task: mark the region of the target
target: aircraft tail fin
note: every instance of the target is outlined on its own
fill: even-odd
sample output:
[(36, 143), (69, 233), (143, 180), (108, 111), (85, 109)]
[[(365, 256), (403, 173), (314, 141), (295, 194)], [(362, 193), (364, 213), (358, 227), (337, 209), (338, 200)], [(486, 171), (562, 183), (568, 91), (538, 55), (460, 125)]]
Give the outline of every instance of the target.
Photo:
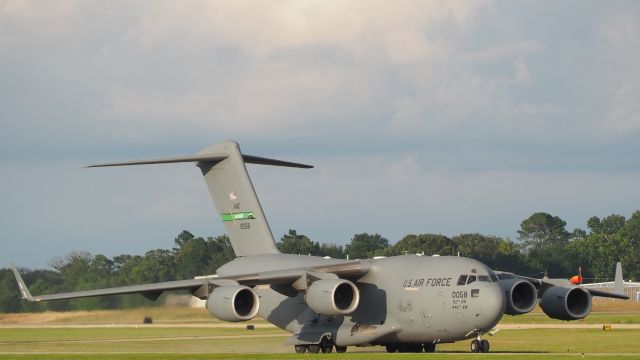
[(193, 156), (174, 157), (150, 160), (132, 161), (91, 165), (87, 167), (100, 167), (189, 162), (195, 162), (201, 170), (213, 201), (227, 232), (236, 256), (243, 256), (279, 253), (275, 241), (246, 169), (245, 163), (302, 168), (313, 168), (308, 165), (242, 154), (238, 143), (231, 141), (228, 141), (209, 146)]
[(616, 268), (614, 282), (614, 292), (620, 294), (624, 294), (624, 286), (623, 279), (621, 262), (617, 262), (616, 264)]

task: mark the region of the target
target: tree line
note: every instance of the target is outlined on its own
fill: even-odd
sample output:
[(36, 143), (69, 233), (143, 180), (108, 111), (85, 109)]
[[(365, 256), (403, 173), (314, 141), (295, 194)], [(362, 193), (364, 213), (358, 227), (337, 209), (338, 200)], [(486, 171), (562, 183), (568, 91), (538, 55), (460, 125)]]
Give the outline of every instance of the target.
[[(592, 217), (587, 221), (587, 229), (566, 230), (566, 221), (544, 212), (534, 213), (520, 224), (517, 241), (506, 238), (477, 234), (462, 234), (450, 237), (439, 234), (408, 234), (394, 244), (380, 234), (356, 233), (345, 246), (334, 244), (321, 244), (292, 229), (277, 242), (278, 249), (283, 253), (355, 259), (365, 259), (377, 256), (392, 256), (406, 254), (465, 256), (481, 261), (493, 269), (513, 272), (530, 276), (571, 277), (581, 266), (584, 279), (605, 281), (613, 277), (616, 261), (622, 261), (625, 278), (640, 279), (640, 211), (636, 211), (628, 219), (620, 215), (611, 215), (604, 218)], [(94, 255), (87, 252), (74, 252), (51, 261), (51, 269), (19, 269), (33, 294), (42, 294), (85, 290), (192, 278), (198, 275), (214, 274), (219, 267), (235, 257), (227, 235), (205, 238), (196, 236), (185, 230), (176, 236), (173, 249), (154, 249), (143, 255), (121, 255), (110, 258), (100, 254)], [(137, 295), (128, 295), (34, 303), (22, 301), (11, 269), (0, 269), (0, 312), (17, 312), (55, 310), (86, 310), (102, 308), (126, 308), (152, 305), (156, 303)]]

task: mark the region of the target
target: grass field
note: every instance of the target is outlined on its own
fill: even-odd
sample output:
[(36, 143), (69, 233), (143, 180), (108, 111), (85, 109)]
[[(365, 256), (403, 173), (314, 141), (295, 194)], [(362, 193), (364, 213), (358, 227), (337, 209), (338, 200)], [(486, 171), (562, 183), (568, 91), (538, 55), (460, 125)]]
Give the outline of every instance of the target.
[[(292, 353), (292, 347), (283, 345), (287, 334), (277, 329), (257, 329), (252, 331), (241, 329), (213, 328), (162, 328), (144, 327), (140, 328), (90, 328), (86, 329), (62, 328), (0, 329), (0, 353), (10, 357), (21, 353), (32, 356), (57, 354), (74, 355), (93, 359), (93, 355), (108, 354), (110, 358), (126, 358), (132, 354), (163, 354), (159, 358), (176, 354), (233, 354), (237, 357), (244, 354), (251, 358), (258, 354), (277, 354)], [(530, 330), (504, 331), (490, 338), (493, 354), (528, 353), (527, 358), (536, 354), (615, 354), (636, 354), (639, 359), (640, 330), (616, 330), (608, 332), (591, 329), (565, 329), (561, 330), (534, 329)], [(468, 352), (468, 340), (452, 344), (443, 344), (438, 346), (438, 352), (451, 353)], [(385, 351), (382, 347), (369, 347), (361, 348), (351, 347), (346, 355), (331, 355), (349, 359), (353, 353), (363, 352), (372, 353)]]
[[(491, 354), (469, 354), (469, 341), (439, 345), (436, 354), (387, 354), (382, 347), (350, 347), (346, 354), (294, 354), (292, 347), (283, 345), (288, 334), (276, 328), (267, 326), (263, 319), (249, 322), (258, 325), (255, 330), (248, 330), (243, 327), (212, 327), (208, 324), (221, 324), (202, 309), (168, 308), (161, 307), (130, 310), (29, 314), (0, 314), (0, 359), (303, 359), (384, 359), (427, 358), (468, 359), (480, 357), (486, 358), (515, 359), (584, 358), (595, 359), (640, 359), (640, 329), (622, 329), (614, 327), (613, 332), (596, 329), (547, 329), (503, 330), (491, 338)], [(633, 307), (608, 305), (588, 317), (583, 323), (600, 324), (640, 323), (640, 312)], [(560, 322), (549, 319), (537, 309), (530, 314), (517, 317), (505, 317), (504, 322), (522, 324)], [(142, 318), (150, 315), (155, 322), (151, 325), (142, 325)], [(118, 327), (126, 323), (128, 327)]]

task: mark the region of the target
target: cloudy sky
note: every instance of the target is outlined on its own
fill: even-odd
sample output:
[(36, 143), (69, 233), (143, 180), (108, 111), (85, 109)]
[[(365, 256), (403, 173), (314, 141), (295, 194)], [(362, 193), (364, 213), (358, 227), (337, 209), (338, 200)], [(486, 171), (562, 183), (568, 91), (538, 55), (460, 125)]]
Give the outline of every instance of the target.
[(83, 170), (84, 165), (96, 162), (191, 154), (208, 145), (229, 138), (239, 141), (245, 153), (313, 164), (312, 170), (250, 166), (249, 170), (276, 239), (292, 227), (320, 242), (346, 243), (355, 232), (379, 232), (394, 242), (409, 233), (441, 233), (448, 236), (471, 231), (515, 238), (520, 222), (535, 211), (546, 211), (567, 220), (569, 228), (584, 227), (589, 216), (627, 215), (640, 208), (640, 4), (636, 1), (174, 1), (94, 1), (0, 0), (0, 266), (46, 267), (51, 259), (79, 249), (111, 256), (123, 253), (141, 254), (152, 248), (169, 248), (182, 228), (207, 237), (224, 232), (197, 168), (191, 164)]

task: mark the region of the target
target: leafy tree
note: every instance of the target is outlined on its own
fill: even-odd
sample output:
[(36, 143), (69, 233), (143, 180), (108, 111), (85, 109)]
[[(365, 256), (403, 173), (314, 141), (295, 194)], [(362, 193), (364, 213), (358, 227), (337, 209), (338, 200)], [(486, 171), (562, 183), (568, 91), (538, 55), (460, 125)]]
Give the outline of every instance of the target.
[(335, 244), (321, 244), (320, 247), (319, 252), (319, 256), (328, 256), (332, 258), (345, 258), (345, 253), (343, 247)]
[(587, 224), (591, 232), (594, 233), (612, 235), (617, 233), (622, 230), (625, 226), (625, 217), (620, 215), (613, 214), (601, 220), (597, 216), (592, 217), (588, 220)]
[(174, 250), (178, 250), (182, 247), (187, 243), (196, 238), (195, 237), (195, 236), (187, 230), (183, 230), (174, 240), (175, 245)]
[(418, 254), (423, 253), (427, 255), (432, 255), (436, 254), (441, 255), (453, 255), (456, 251), (456, 246), (449, 237), (437, 234), (419, 234), (417, 235), (411, 234), (406, 236), (394, 245), (392, 251), (386, 253), (387, 255), (414, 254)]
[(524, 248), (528, 249), (532, 248), (536, 250), (541, 250), (548, 247), (565, 244), (568, 240), (570, 235), (565, 228), (567, 223), (557, 216), (553, 216), (547, 213), (539, 212), (533, 214), (528, 218), (522, 221), (520, 230), (518, 230), (519, 238)]
[(627, 278), (640, 279), (640, 211), (635, 211), (630, 218), (626, 221), (624, 226), (620, 233), (622, 240), (622, 247), (624, 251), (621, 258), (623, 265), (623, 272)]
[(205, 274), (214, 274), (218, 268), (235, 258), (235, 255), (229, 239), (227, 235), (223, 235), (213, 238), (211, 237), (207, 238), (207, 243), (211, 257), (207, 266)]
[(492, 269), (518, 273), (524, 275), (535, 276), (536, 269), (531, 263), (530, 259), (521, 252), (518, 245), (508, 239), (501, 239), (498, 243), (497, 252), (492, 262), (488, 262), (487, 265)]
[(570, 239), (571, 241), (584, 239), (585, 238), (587, 237), (587, 233), (583, 229), (577, 228), (571, 232)]
[(67, 291), (74, 291), (82, 281), (82, 277), (86, 275), (89, 271), (93, 257), (89, 252), (72, 252), (64, 258), (57, 258), (53, 260), (51, 266), (63, 276), (65, 289)]
[(318, 255), (320, 252), (320, 247), (319, 243), (311, 241), (307, 236), (299, 234), (294, 229), (290, 229), (287, 235), (286, 233), (277, 244), (278, 249), (283, 253), (293, 254), (310, 255)]
[(490, 266), (496, 256), (501, 239), (497, 237), (481, 235), (482, 234), (463, 234), (453, 237), (452, 240), (457, 247), (457, 251), (460, 255), (472, 258), (482, 262)]
[(136, 269), (139, 273), (141, 279), (144, 279), (144, 282), (161, 282), (174, 280), (176, 277), (176, 270), (174, 254), (170, 250), (162, 249), (155, 249), (147, 252), (143, 258), (138, 269)]
[(355, 234), (351, 240), (350, 244), (346, 245), (345, 252), (349, 255), (351, 259), (365, 259), (375, 255), (383, 254), (385, 249), (389, 247), (389, 240), (376, 233), (377, 234), (360, 233), (362, 234)]
[(4, 289), (0, 293), (0, 312), (4, 313), (7, 312), (19, 312), (22, 308), (22, 304), (20, 298), (19, 291), (13, 275), (12, 271), (8, 269), (0, 269), (0, 288)]
[(192, 278), (198, 275), (203, 275), (207, 269), (211, 258), (211, 254), (210, 249), (206, 241), (202, 237), (193, 238), (181, 243), (179, 249), (174, 250), (175, 256), (177, 278)]

